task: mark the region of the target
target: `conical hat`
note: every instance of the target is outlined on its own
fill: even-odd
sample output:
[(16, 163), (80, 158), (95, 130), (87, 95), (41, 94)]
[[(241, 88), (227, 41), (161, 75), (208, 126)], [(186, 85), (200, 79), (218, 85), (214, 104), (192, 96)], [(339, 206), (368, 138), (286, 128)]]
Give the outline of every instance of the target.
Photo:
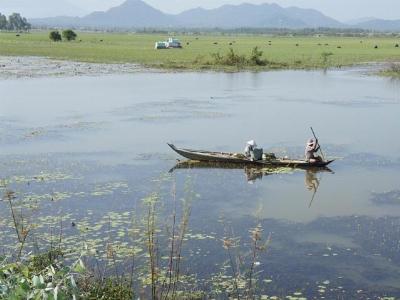
[(251, 140), (246, 143), (249, 145), (255, 147), (257, 146), (255, 141), (253, 140)]

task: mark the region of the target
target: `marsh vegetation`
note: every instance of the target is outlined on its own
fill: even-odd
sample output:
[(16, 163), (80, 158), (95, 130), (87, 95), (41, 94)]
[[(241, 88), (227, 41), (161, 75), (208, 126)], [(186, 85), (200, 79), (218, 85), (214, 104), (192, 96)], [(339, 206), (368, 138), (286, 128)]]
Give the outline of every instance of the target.
[[(23, 34), (17, 39), (13, 33), (0, 33), (0, 55), (27, 56), (42, 56), (59, 59), (87, 62), (108, 63), (136, 63), (146, 66), (171, 69), (204, 69), (237, 70), (238, 66), (242, 69), (254, 69), (267, 70), (272, 68), (285, 69), (309, 69), (346, 66), (363, 63), (395, 61), (400, 59), (400, 49), (394, 46), (399, 43), (398, 37), (384, 37), (380, 36), (364, 37), (296, 36), (244, 35), (221, 35), (211, 34), (178, 36), (185, 48), (177, 50), (153, 50), (154, 41), (165, 39), (167, 37), (158, 34), (108, 33), (96, 33), (78, 32), (79, 40), (69, 43), (52, 43), (48, 38), (48, 32), (35, 32), (27, 34)], [(256, 47), (258, 51), (263, 52), (263, 59), (265, 63), (250, 60)], [(323, 53), (333, 53), (327, 60)], [(243, 60), (246, 56), (249, 61)], [(375, 49), (376, 44), (380, 47)]]
[[(4, 191), (3, 200), (8, 203), (10, 217), (4, 225), (14, 231), (14, 237), (10, 237), (8, 251), (3, 251), (0, 262), (0, 298), (11, 299), (23, 298), (46, 299), (132, 299), (138, 297), (157, 299), (202, 299), (206, 297), (214, 297), (251, 299), (260, 297), (260, 291), (257, 287), (259, 280), (259, 256), (264, 253), (271, 238), (266, 237), (260, 222), (253, 228), (249, 228), (249, 235), (243, 238), (234, 235), (231, 227), (223, 221), (221, 225), (224, 229), (225, 235), (220, 237), (193, 233), (189, 226), (192, 203), (196, 198), (189, 179), (184, 185), (183, 199), (177, 199), (177, 187), (174, 178), (163, 176), (156, 180), (156, 190), (140, 201), (140, 205), (134, 210), (122, 213), (111, 213), (96, 224), (89, 225), (86, 221), (66, 222), (67, 216), (60, 215), (51, 219), (52, 225), (38, 224), (45, 219), (34, 217), (41, 204), (37, 202), (33, 205), (32, 198), (20, 199), (17, 193), (8, 189), (4, 180), (2, 187)], [(212, 239), (221, 245), (217, 251), (223, 254), (219, 273), (199, 278), (196, 270), (189, 262), (193, 254), (186, 250), (186, 244), (204, 239)], [(161, 196), (161, 187), (166, 181), (172, 185), (169, 194)], [(56, 178), (50, 175), (47, 179), (38, 180), (51, 180)], [(71, 229), (77, 229), (76, 233), (71, 235)]]

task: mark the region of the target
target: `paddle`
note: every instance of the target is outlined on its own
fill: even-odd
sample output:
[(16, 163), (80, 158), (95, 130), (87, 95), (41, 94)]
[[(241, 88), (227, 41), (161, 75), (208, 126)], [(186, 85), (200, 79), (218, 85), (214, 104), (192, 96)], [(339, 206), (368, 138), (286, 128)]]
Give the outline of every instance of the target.
[[(318, 140), (314, 131), (312, 127), (310, 127), (311, 130), (314, 136), (316, 142)], [(321, 153), (323, 159), (325, 162), (325, 157), (322, 151), (322, 149), (320, 145), (319, 149)]]
[(313, 202), (318, 189), (315, 189), (313, 193), (312, 199), (311, 200), (309, 204), (309, 208), (311, 208)]

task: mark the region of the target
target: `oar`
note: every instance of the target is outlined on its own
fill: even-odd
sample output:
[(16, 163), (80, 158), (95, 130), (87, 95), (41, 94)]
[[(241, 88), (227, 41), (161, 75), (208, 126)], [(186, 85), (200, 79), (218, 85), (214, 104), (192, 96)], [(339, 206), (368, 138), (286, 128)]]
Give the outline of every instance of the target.
[[(323, 159), (325, 162), (325, 157), (322, 150), (321, 146), (320, 145), (319, 149), (321, 153)], [(312, 127), (310, 127), (311, 130), (314, 136), (316, 142), (318, 140)]]
[(313, 204), (314, 200), (319, 188), (320, 184), (322, 181), (322, 174), (323, 176), (322, 172), (320, 178), (316, 177), (316, 180), (317, 184), (313, 187), (315, 187), (314, 190), (311, 200), (309, 204), (309, 208), (311, 208), (312, 204)]

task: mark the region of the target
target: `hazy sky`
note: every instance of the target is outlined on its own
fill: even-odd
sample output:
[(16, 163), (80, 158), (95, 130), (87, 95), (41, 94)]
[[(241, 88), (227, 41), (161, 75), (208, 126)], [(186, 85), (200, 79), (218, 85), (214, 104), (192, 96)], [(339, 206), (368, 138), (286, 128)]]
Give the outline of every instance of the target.
[[(313, 8), (319, 10), (325, 14), (342, 21), (372, 16), (380, 18), (393, 19), (400, 19), (400, 0), (144, 0), (149, 4), (165, 12), (172, 13), (177, 13), (187, 9), (196, 7), (213, 8), (226, 4), (237, 4), (245, 2), (252, 3), (277, 3), (283, 6), (296, 6), (304, 8)], [(0, 0), (0, 12), (8, 14), (14, 11), (18, 11), (29, 17), (39, 17), (59, 15), (81, 15), (96, 10), (105, 10), (121, 3), (125, 0)]]

